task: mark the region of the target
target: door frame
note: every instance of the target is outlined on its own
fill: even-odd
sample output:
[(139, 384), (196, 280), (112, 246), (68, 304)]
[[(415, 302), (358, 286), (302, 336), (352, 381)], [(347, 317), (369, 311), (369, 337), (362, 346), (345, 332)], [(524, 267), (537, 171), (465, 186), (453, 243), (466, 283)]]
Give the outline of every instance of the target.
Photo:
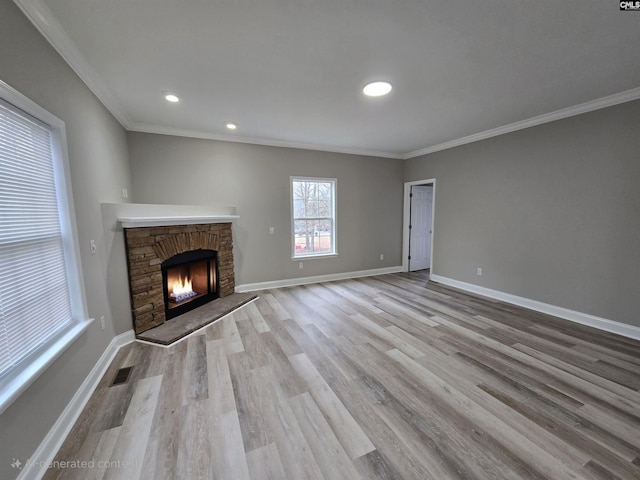
[(410, 223), (411, 200), (410, 195), (412, 186), (421, 185), (433, 185), (431, 231), (430, 254), (430, 271), (432, 274), (433, 256), (433, 245), (435, 212), (436, 190), (436, 179), (434, 178), (429, 179), (406, 182), (404, 184), (404, 198), (403, 221), (403, 238), (402, 261), (402, 272), (409, 272), (409, 261), (410, 231), (409, 227)]

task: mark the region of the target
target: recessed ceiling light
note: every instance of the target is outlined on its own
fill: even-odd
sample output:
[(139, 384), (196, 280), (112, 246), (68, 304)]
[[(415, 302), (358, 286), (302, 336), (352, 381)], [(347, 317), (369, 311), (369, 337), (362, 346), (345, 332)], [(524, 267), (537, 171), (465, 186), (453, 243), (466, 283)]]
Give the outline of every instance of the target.
[(226, 126), (229, 130), (234, 130), (238, 128), (238, 123), (234, 122), (228, 122), (227, 121)]
[(179, 102), (179, 98), (175, 93), (169, 92), (163, 92), (164, 99), (168, 101), (168, 102), (175, 103)]
[(374, 97), (386, 95), (391, 91), (392, 87), (390, 83), (383, 81), (378, 81), (369, 83), (363, 88), (363, 92), (365, 95)]

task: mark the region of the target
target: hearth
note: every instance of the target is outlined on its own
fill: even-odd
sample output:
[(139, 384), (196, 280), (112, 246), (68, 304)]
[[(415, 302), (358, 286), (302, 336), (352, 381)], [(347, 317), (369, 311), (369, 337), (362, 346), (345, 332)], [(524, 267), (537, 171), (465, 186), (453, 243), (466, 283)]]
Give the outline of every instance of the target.
[(218, 274), (217, 251), (199, 249), (181, 253), (170, 258), (161, 264), (161, 269), (163, 277), (163, 288), (165, 308), (165, 316), (168, 320), (194, 309), (219, 297)]

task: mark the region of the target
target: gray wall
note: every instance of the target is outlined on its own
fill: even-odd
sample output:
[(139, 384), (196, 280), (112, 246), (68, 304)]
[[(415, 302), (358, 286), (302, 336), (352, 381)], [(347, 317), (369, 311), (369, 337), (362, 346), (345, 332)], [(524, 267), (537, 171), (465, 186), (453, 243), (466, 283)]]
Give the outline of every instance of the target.
[[(96, 321), (0, 418), (0, 478), (13, 478), (17, 473), (9, 467), (13, 458), (27, 459), (31, 456), (114, 336), (129, 329), (125, 265), (110, 260), (123, 257), (122, 232), (106, 231), (101, 203), (120, 203), (122, 188), (127, 188), (135, 202), (237, 206), (240, 219), (234, 227), (237, 284), (243, 284), (401, 265), (402, 180), (437, 179), (434, 249), (434, 272), (451, 278), (639, 326), (637, 298), (640, 226), (640, 135), (640, 102), (618, 106), (403, 162), (394, 160), (134, 133), (127, 134), (104, 107), (9, 0), (0, 2), (0, 78), (66, 122), (72, 182), (89, 316), (108, 320), (105, 332)], [(289, 177), (293, 175), (338, 178), (338, 258), (305, 261), (303, 271), (290, 258)], [(96, 239), (99, 253), (92, 257), (87, 250), (90, 239)], [(474, 276), (479, 265), (485, 269), (484, 277)], [(268, 235), (269, 226), (275, 227), (276, 235)]]
[[(14, 478), (17, 473), (9, 466), (13, 458), (28, 459), (41, 442), (114, 336), (114, 332), (106, 286), (104, 251), (100, 241), (103, 235), (100, 203), (121, 201), (122, 187), (130, 188), (130, 176), (125, 131), (44, 39), (11, 1), (1, 1), (0, 6), (0, 71), (0, 79), (8, 84), (64, 121), (66, 126), (73, 194), (81, 249), (81, 257), (89, 316), (97, 318), (104, 314), (108, 326), (103, 332), (95, 321), (86, 333), (75, 343), (12, 405), (0, 417), (0, 478)], [(97, 240), (98, 254), (92, 257), (87, 250), (91, 239)]]
[[(439, 275), (617, 321), (639, 326), (640, 212), (640, 100), (416, 158), (406, 162), (405, 182), (436, 177), (433, 272)], [(476, 276), (476, 267), (484, 267), (484, 276)]]
[[(402, 195), (403, 161), (390, 159), (244, 144), (131, 132), (128, 136), (132, 175), (132, 193), (136, 203), (189, 204), (219, 206), (235, 206), (240, 219), (234, 224), (236, 285), (336, 273), (341, 273), (401, 265)], [(291, 261), (290, 176), (304, 176), (337, 178), (337, 238), (339, 257), (305, 260), (301, 271), (297, 262)], [(275, 235), (268, 235), (269, 227), (275, 227)], [(384, 261), (379, 260), (380, 254), (384, 254)]]

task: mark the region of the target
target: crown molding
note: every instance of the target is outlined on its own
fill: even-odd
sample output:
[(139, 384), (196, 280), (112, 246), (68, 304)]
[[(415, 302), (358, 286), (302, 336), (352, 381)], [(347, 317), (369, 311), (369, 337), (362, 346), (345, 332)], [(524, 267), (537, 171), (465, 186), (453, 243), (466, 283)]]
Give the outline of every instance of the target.
[(125, 129), (131, 124), (131, 120), (119, 103), (97, 74), (94, 68), (83, 55), (42, 0), (14, 0), (14, 2), (37, 29), (81, 79)]
[(400, 153), (396, 153), (373, 150), (354, 149), (332, 146), (285, 141), (261, 138), (256, 138), (233, 135), (218, 134), (207, 132), (188, 130), (183, 130), (174, 128), (148, 124), (134, 123), (129, 126), (127, 130), (135, 132), (177, 136), (238, 143), (307, 150), (375, 157), (379, 157), (391, 159), (405, 159), (405, 155)]
[(91, 64), (83, 55), (42, 0), (13, 0), (25, 15), (125, 129), (130, 131), (215, 140), (230, 142), (299, 149), (406, 160), (505, 134), (608, 107), (640, 99), (640, 87), (618, 93), (499, 127), (406, 153), (397, 153), (373, 150), (357, 149), (248, 137), (178, 129), (150, 124), (134, 123), (101, 79)]
[(453, 140), (407, 153), (403, 157), (405, 160), (490, 138), (512, 132), (547, 123), (616, 105), (640, 99), (640, 87), (618, 93), (534, 117), (525, 120), (488, 130)]

